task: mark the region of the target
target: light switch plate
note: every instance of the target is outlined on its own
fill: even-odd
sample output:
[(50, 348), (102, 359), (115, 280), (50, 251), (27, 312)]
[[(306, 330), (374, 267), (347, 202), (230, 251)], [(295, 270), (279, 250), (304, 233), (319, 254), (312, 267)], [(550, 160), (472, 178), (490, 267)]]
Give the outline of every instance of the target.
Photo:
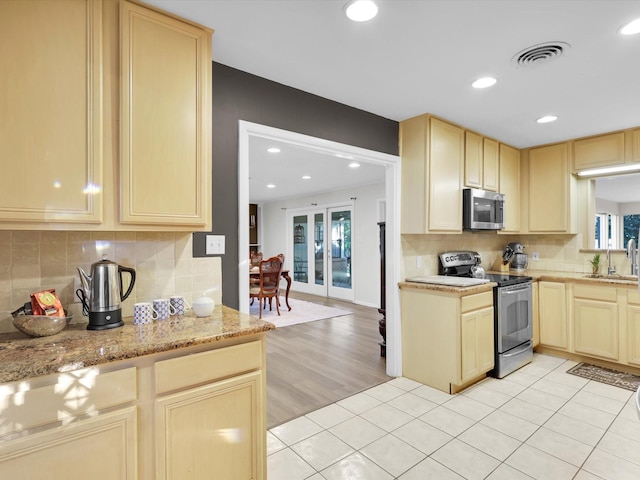
[(225, 254), (225, 235), (206, 235), (206, 255), (212, 255)]

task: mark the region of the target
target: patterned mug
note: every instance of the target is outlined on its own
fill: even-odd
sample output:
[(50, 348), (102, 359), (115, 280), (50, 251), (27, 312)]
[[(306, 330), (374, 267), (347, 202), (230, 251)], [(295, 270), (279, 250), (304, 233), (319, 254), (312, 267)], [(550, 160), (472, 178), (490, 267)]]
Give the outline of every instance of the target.
[(171, 315), (175, 313), (175, 310), (168, 299), (157, 299), (153, 301), (153, 307), (157, 314), (157, 320), (164, 320), (169, 319)]
[(134, 324), (138, 325), (151, 323), (151, 321), (158, 318), (158, 315), (151, 302), (143, 302), (139, 303), (134, 303)]
[(191, 306), (184, 296), (170, 296), (170, 303), (174, 310), (172, 315), (184, 315), (187, 311), (191, 309)]

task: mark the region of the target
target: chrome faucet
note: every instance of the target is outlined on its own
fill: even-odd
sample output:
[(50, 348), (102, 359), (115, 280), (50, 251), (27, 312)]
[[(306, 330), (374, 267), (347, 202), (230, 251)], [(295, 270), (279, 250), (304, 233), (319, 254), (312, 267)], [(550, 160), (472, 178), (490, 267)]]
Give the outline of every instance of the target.
[(631, 275), (638, 275), (637, 250), (636, 251), (635, 239), (631, 238), (628, 242), (627, 249), (627, 257), (631, 259)]
[(610, 248), (608, 248), (607, 251), (607, 256), (608, 270), (607, 268), (608, 275), (611, 275), (616, 273), (616, 268), (611, 266), (611, 259)]

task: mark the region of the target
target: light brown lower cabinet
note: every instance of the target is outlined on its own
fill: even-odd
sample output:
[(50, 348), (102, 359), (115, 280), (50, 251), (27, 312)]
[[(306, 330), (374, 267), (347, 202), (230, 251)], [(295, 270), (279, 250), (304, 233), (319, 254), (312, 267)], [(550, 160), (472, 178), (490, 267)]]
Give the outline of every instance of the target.
[(213, 350), (210, 346), (190, 347), (100, 366), (0, 385), (0, 478), (69, 480), (102, 479), (180, 480), (219, 479), (265, 480), (266, 476), (266, 441), (265, 356), (264, 334), (218, 344)]
[(568, 351), (569, 347), (568, 319), (566, 309), (567, 303), (565, 282), (554, 282), (540, 281), (538, 284), (539, 306), (540, 345), (547, 346)]
[(619, 361), (619, 317), (617, 299), (617, 292), (615, 288), (603, 288), (596, 286), (577, 284), (573, 286), (573, 319), (573, 352), (614, 361)]
[(637, 286), (596, 283), (587, 284), (578, 282), (555, 282), (539, 281), (538, 285), (539, 289), (539, 299), (538, 303), (540, 328), (540, 346), (546, 351), (562, 351), (569, 354), (569, 358), (585, 361), (589, 359), (633, 367), (640, 367), (640, 297)]
[(628, 289), (626, 293), (627, 304), (626, 309), (627, 343), (626, 341), (627, 351), (627, 362), (631, 365), (640, 367), (640, 295), (637, 289)]
[(468, 295), (417, 288), (401, 288), (403, 363), (403, 375), (417, 381), (448, 393), (454, 393), (482, 378), (494, 365), (494, 326), (493, 293), (490, 291)]

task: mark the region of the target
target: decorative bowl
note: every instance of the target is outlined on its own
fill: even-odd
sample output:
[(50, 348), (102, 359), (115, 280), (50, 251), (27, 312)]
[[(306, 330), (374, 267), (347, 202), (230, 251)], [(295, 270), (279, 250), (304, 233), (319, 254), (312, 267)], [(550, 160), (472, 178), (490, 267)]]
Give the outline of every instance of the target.
[(54, 335), (62, 331), (70, 321), (72, 319), (72, 315), (64, 317), (38, 316), (30, 315), (15, 315), (13, 318), (13, 324), (17, 329), (23, 333), (33, 337), (41, 337)]

